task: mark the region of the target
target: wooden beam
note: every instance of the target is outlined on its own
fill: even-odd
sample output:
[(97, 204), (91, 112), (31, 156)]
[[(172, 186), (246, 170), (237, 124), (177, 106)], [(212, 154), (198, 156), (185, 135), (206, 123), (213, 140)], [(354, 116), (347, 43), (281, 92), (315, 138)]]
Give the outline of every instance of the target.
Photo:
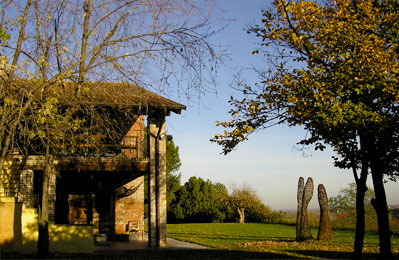
[[(140, 172), (146, 172), (148, 168), (148, 160), (135, 161), (134, 159), (119, 156), (111, 157), (95, 157), (73, 156), (56, 156), (54, 159), (54, 165), (56, 170), (83, 171), (97, 171), (120, 172), (129, 172), (133, 171)], [(12, 157), (13, 165), (22, 168), (20, 169), (44, 170), (45, 160), (44, 156), (36, 155), (27, 156), (15, 155)]]

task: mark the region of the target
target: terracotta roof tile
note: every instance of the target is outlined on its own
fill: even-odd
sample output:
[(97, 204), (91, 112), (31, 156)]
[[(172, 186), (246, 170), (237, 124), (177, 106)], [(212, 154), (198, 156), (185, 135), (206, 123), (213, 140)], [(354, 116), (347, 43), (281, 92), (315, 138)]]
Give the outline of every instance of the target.
[[(164, 109), (178, 113), (186, 109), (186, 106), (156, 94), (134, 84), (128, 83), (96, 82), (85, 82), (80, 88), (80, 95), (82, 102), (86, 102), (101, 106), (124, 106), (137, 108), (143, 111), (148, 111), (152, 109)], [(73, 96), (75, 94), (78, 87), (77, 83), (64, 81), (50, 87), (50, 92), (53, 91), (61, 92), (65, 102), (67, 103)], [(34, 86), (34, 81), (23, 81), (19, 84), (29, 85)]]

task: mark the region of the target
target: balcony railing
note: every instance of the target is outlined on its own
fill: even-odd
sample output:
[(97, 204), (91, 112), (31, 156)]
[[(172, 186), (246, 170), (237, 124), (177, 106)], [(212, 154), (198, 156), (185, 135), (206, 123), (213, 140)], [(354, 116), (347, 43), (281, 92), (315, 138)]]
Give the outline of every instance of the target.
[(147, 147), (145, 140), (139, 140), (139, 137), (135, 136), (125, 136), (120, 143), (114, 143), (108, 138), (102, 135), (97, 135), (94, 141), (90, 142), (84, 143), (83, 142), (75, 147), (73, 152), (67, 152), (71, 150), (66, 147), (59, 146), (58, 149), (61, 151), (68, 151), (64, 152), (57, 153), (58, 156), (76, 156), (99, 157), (122, 157), (133, 158), (139, 160), (148, 158), (148, 154)]

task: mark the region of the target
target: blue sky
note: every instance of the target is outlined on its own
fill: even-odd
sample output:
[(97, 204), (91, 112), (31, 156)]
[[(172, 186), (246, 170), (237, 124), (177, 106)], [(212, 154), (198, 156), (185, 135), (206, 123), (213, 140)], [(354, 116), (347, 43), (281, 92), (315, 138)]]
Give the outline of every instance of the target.
[[(251, 51), (255, 48), (258, 41), (255, 37), (246, 33), (245, 28), (250, 24), (260, 23), (262, 8), (268, 8), (271, 0), (219, 0), (219, 7), (225, 11), (221, 15), (227, 19), (234, 19), (227, 28), (214, 38), (214, 44), (226, 46), (230, 56), (225, 65), (218, 70), (217, 87), (217, 94), (209, 93), (203, 98), (201, 104), (188, 104), (187, 110), (180, 115), (173, 114), (167, 118), (167, 131), (173, 135), (175, 144), (180, 147), (180, 157), (183, 165), (180, 170), (183, 183), (192, 176), (196, 176), (216, 182), (221, 182), (227, 186), (244, 184), (254, 188), (264, 203), (268, 205), (274, 210), (296, 209), (296, 197), (297, 181), (300, 176), (313, 178), (316, 192), (318, 184), (324, 184), (329, 197), (336, 196), (341, 188), (347, 187), (347, 184), (354, 181), (351, 171), (346, 171), (333, 167), (332, 151), (317, 152), (309, 149), (306, 156), (296, 149), (295, 144), (306, 134), (302, 129), (279, 126), (251, 135), (248, 141), (239, 145), (238, 149), (226, 156), (219, 154), (223, 150), (217, 145), (209, 141), (216, 133), (220, 133), (224, 130), (215, 126), (215, 121), (225, 121), (230, 119), (228, 114), (229, 106), (227, 102), (231, 95), (239, 95), (229, 86), (232, 81), (235, 73), (244, 69), (243, 76), (250, 82), (256, 82), (256, 75), (245, 68), (258, 67), (265, 67), (260, 55), (251, 55)], [(385, 185), (389, 204), (399, 204), (399, 183), (390, 182)], [(310, 208), (318, 208), (317, 195), (310, 202)]]

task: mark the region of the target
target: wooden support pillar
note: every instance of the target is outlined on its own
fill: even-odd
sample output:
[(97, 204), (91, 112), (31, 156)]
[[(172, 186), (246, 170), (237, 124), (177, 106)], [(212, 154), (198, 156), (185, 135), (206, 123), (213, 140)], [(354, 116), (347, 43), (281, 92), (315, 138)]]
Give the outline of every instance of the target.
[(149, 174), (148, 189), (149, 193), (148, 214), (148, 242), (150, 247), (162, 247), (166, 246), (166, 220), (167, 214), (166, 210), (167, 206), (166, 199), (166, 144), (165, 121), (165, 113), (150, 114), (147, 119), (148, 129), (149, 164)]

